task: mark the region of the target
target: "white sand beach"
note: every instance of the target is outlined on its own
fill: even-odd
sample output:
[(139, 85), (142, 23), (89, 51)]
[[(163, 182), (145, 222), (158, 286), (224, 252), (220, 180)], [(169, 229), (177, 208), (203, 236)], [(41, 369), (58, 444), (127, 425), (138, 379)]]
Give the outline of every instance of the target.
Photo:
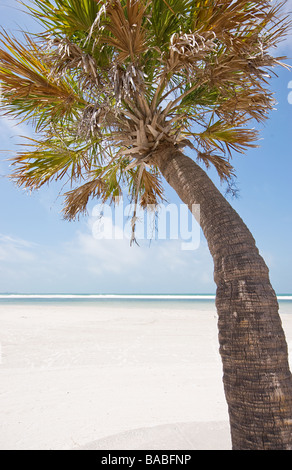
[[(156, 305), (137, 308), (137, 304), (121, 304), (114, 306), (78, 303), (73, 305), (51, 303), (17, 304), (1, 303), (0, 308), (0, 337), (1, 353), (0, 378), (0, 450), (101, 449), (115, 450), (128, 449), (154, 450), (231, 449), (227, 410), (222, 383), (222, 367), (218, 350), (217, 327), (217, 316), (214, 308), (194, 309), (168, 309)], [(292, 343), (292, 315), (285, 313), (281, 316), (290, 350)]]

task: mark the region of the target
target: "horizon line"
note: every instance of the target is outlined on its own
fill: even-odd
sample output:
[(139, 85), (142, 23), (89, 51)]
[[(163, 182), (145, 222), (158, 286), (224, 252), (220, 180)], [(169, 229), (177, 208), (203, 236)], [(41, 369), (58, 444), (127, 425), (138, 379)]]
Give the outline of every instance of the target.
[[(24, 299), (28, 298), (51, 299), (91, 299), (158, 299), (163, 299), (167, 300), (174, 299), (178, 300), (181, 299), (206, 299), (213, 300), (216, 298), (216, 294), (171, 294), (67, 294), (60, 294), (56, 293), (44, 294), (35, 294), (31, 293), (29, 294), (7, 293), (0, 293), (0, 299)], [(276, 294), (277, 298), (283, 300), (292, 300), (292, 294), (286, 294)]]

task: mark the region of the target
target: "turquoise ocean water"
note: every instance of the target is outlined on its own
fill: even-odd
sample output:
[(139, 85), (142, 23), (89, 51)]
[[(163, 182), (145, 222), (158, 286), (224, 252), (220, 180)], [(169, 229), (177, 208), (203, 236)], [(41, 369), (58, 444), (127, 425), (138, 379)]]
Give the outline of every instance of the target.
[[(145, 294), (126, 294), (122, 295), (116, 294), (0, 294), (0, 305), (11, 304), (15, 304), (19, 305), (24, 304), (39, 304), (46, 305), (53, 304), (62, 305), (99, 306), (111, 308), (121, 306), (129, 308), (134, 308), (141, 307), (160, 308), (158, 307), (173, 309), (178, 308), (206, 310), (215, 309), (215, 294), (175, 294), (171, 295), (167, 294), (159, 294), (155, 295)], [(292, 294), (282, 294), (277, 296), (281, 313), (287, 313), (292, 314)]]

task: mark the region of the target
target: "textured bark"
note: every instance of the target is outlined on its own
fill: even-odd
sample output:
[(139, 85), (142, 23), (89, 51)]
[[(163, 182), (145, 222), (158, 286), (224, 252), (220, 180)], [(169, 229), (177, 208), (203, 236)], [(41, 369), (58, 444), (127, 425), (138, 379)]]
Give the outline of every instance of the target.
[(214, 261), (214, 278), (217, 286), (216, 301), (218, 320), (220, 351), (223, 364), (223, 379), (230, 420), (233, 450), (292, 450), (292, 377), (289, 369), (287, 345), (278, 310), (277, 298), (269, 280), (269, 271), (257, 248), (253, 237), (242, 220), (205, 173), (195, 162), (170, 145), (155, 154), (155, 162), (168, 182), (192, 212), (192, 204), (200, 204), (200, 223)]

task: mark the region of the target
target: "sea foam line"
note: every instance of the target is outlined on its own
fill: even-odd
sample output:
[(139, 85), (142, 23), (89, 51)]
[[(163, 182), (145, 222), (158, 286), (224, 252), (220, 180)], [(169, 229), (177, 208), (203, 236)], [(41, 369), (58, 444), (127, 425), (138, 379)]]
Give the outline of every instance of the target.
[(159, 294), (155, 295), (131, 294), (90, 294), (46, 294), (0, 294), (0, 299), (144, 299), (152, 299), (173, 300), (184, 299), (188, 300), (197, 299), (206, 299), (211, 300), (215, 299), (215, 295), (187, 295), (181, 294), (167, 295)]
[[(97, 294), (0, 294), (0, 300), (3, 299), (66, 299), (115, 299), (120, 300), (124, 299), (129, 300), (175, 300), (215, 300), (215, 295), (211, 294), (175, 294), (171, 295), (165, 294)], [(277, 295), (278, 300), (292, 300), (292, 295)]]

